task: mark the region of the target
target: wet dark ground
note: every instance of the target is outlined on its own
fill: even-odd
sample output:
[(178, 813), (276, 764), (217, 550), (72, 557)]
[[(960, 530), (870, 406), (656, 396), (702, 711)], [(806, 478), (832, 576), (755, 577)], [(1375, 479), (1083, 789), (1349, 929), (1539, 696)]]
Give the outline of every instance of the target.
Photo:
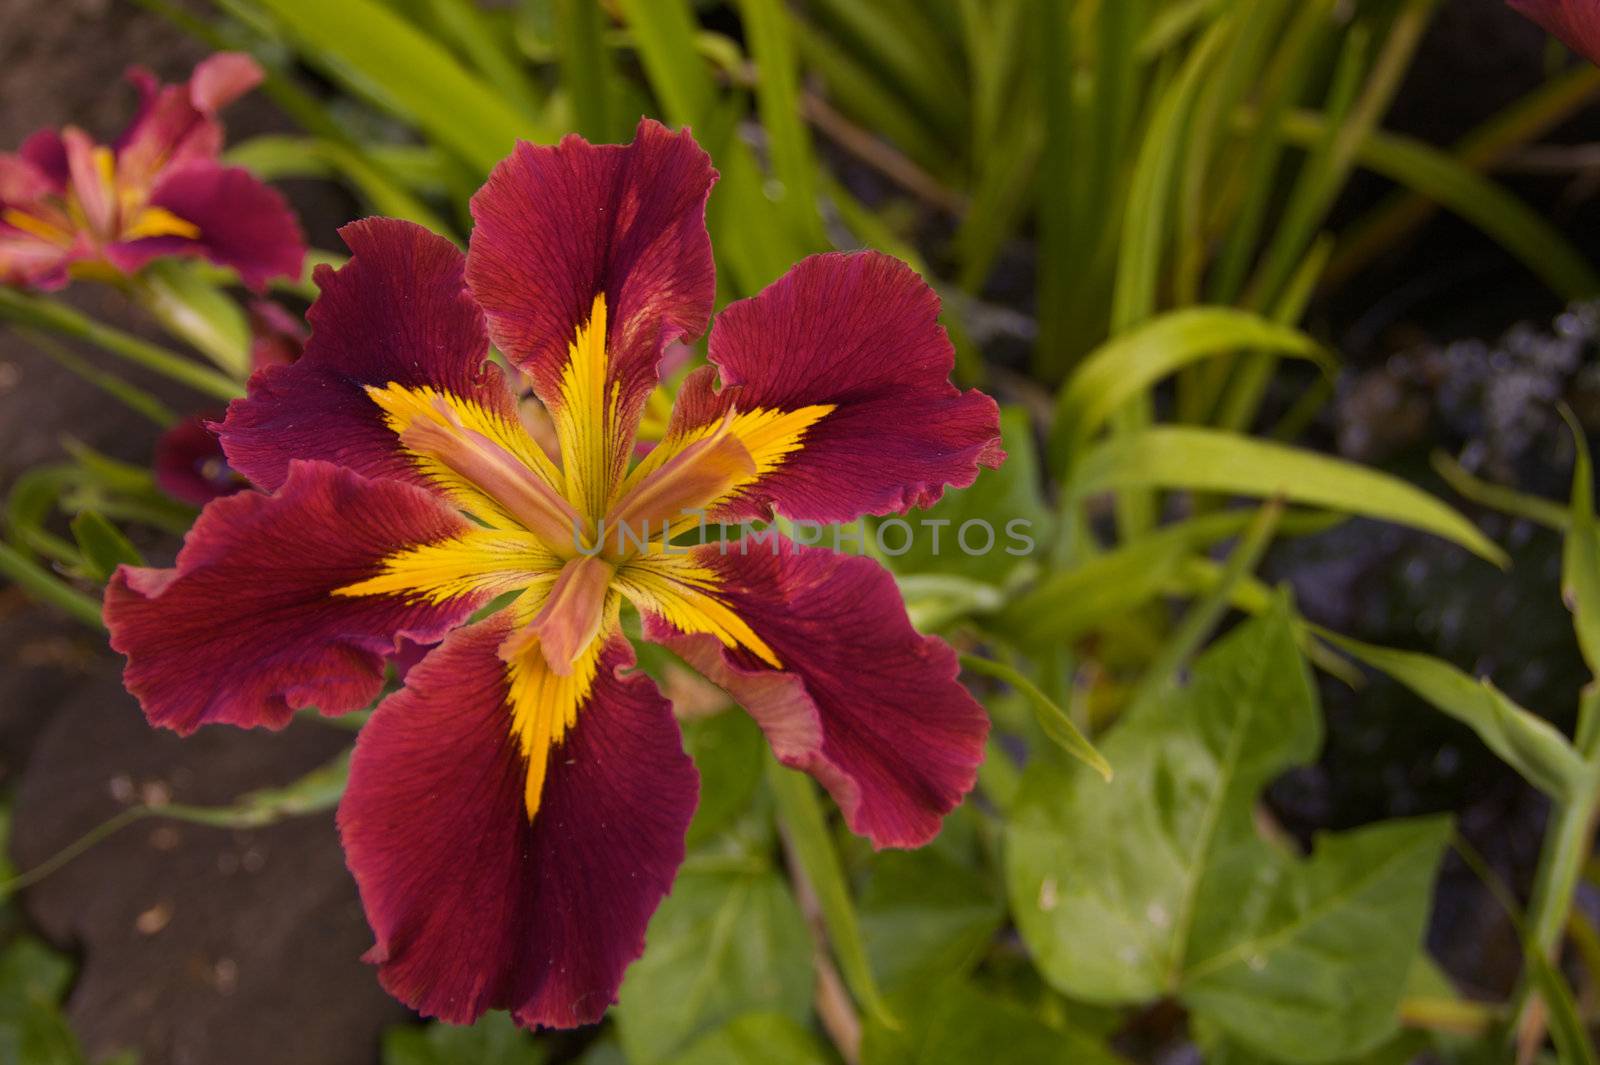
[[(147, 1065), (347, 1065), (374, 1061), (380, 1029), (405, 1017), (357, 958), (370, 943), (329, 817), (312, 817), (249, 833), (148, 821), (129, 827), (27, 893), (25, 910), (40, 932), (80, 962), (68, 1015), (92, 1056), (133, 1046)], [(1560, 303), (1470, 228), (1442, 217), (1313, 313), (1315, 326), (1338, 343), (1353, 368), (1314, 436), (1321, 445), (1378, 463), (1443, 492), (1425, 464), (1432, 447), (1475, 455), (1485, 473), (1551, 497), (1564, 495), (1571, 457), (1550, 411), (1554, 395), (1585, 411), (1595, 348), (1583, 348), (1574, 364), (1544, 365), (1517, 344), (1441, 351), (1436, 344), (1474, 336), (1493, 342), (1518, 319), (1548, 325)], [(211, 729), (185, 741), (149, 729), (118, 681), (118, 663), (94, 633), (0, 588), (0, 794), (14, 803), (14, 862), (26, 869), (130, 803), (158, 799), (209, 804), (292, 779), (336, 751), (347, 735), (304, 725), (275, 736)], [(1558, 542), (1552, 534), (1485, 516), (1486, 527), (1517, 559), (1506, 575), (1436, 540), (1361, 524), (1276, 552), (1271, 575), (1292, 580), (1303, 609), (1323, 622), (1371, 641), (1430, 650), (1495, 679), (1520, 701), (1567, 725), (1583, 673), (1557, 593)], [(1544, 815), (1538, 799), (1463, 729), (1387, 683), (1376, 680), (1359, 694), (1325, 683), (1329, 744), (1321, 765), (1283, 780), (1272, 792), (1277, 813), (1298, 834), (1434, 809), (1460, 811), (1463, 831), (1517, 887), (1527, 886)], [(119, 128), (132, 98), (106, 92), (106, 77), (135, 57), (168, 78), (181, 78), (203, 51), (133, 5), (102, 0), (0, 0), (0, 145), (13, 145), (35, 127), (72, 121), (105, 133)], [(1393, 123), (1444, 144), (1536, 82), (1545, 54), (1541, 36), (1504, 12), (1497, 0), (1448, 0), (1395, 113)], [(118, 458), (147, 462), (155, 430), (100, 396), (8, 334), (0, 333), (0, 491), (31, 464), (60, 457), (59, 436), (69, 433)], [(1518, 952), (1506, 921), (1470, 875), (1452, 861), (1443, 876), (1430, 945), (1466, 989), (1501, 994), (1516, 969)], [(1600, 259), (1600, 217), (1573, 192), (1578, 175), (1513, 183)], [(328, 248), (350, 205), (322, 189), (291, 188), (316, 243)], [(247, 100), (230, 117), (235, 136), (274, 128), (277, 118), (265, 104)], [(1382, 197), (1381, 182), (1358, 181), (1340, 208), (1350, 218)], [(1567, 141), (1600, 140), (1600, 110), (1561, 131)], [(197, 409), (192, 396), (149, 382), (176, 409)], [(91, 309), (132, 324), (124, 309), (103, 301)], [(175, 545), (155, 545), (149, 555), (164, 562)]]

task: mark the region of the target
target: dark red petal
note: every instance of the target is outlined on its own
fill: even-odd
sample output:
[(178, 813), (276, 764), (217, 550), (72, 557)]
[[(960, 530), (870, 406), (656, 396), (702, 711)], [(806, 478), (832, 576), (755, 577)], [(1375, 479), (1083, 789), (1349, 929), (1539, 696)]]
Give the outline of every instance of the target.
[(744, 490), (733, 517), (765, 517), (771, 505), (796, 521), (847, 522), (865, 514), (900, 512), (937, 501), (946, 486), (965, 487), (974, 481), (980, 466), (997, 467), (1002, 459), (996, 402), (977, 390), (961, 393), (949, 381), (955, 352), (938, 322), (939, 299), (915, 272), (891, 256), (873, 252), (811, 256), (753, 298), (732, 304), (719, 315), (710, 339), (709, 358), (719, 368), (723, 391), (713, 391), (711, 370), (697, 371), (686, 380), (674, 411), (674, 427), (689, 427), (715, 421), (730, 404), (742, 410), (833, 404), (835, 409), (805, 431), (802, 446), (775, 471)]
[(615, 996), (626, 966), (643, 951), (645, 928), (683, 858), (685, 833), (697, 800), (698, 776), (685, 753), (669, 705), (643, 675), (617, 676), (635, 662), (631, 648), (619, 638), (605, 650), (593, 693), (553, 757), (539, 812), (530, 824), (524, 808), (526, 763), (511, 733), (504, 665), (496, 652), (511, 626), (500, 616), (454, 633), (409, 673), (405, 688), (382, 704), (360, 734), (338, 821), (347, 856), (377, 941), (367, 959), (378, 963), (385, 989), (424, 1015), (466, 1024), (493, 1007), (509, 1009), (520, 1024), (568, 1027), (598, 1021)]
[(1511, 6), (1546, 29), (1591, 62), (1600, 64), (1600, 4), (1593, 0), (1508, 0)]
[(394, 219), (372, 218), (349, 224), (340, 231), (354, 256), (340, 271), (320, 266), (314, 276), (322, 292), (306, 315), (313, 331), (302, 356), (290, 366), (268, 369), (253, 376), (249, 397), (233, 402), (219, 433), (233, 465), (258, 485), (270, 488), (281, 482), (292, 458), (317, 458), (345, 465), (366, 475), (425, 483), (363, 387), (397, 382), (406, 387), (429, 386), (473, 400), (490, 411), (515, 420), (515, 409), (498, 368), (486, 361), (488, 343), (482, 316), (463, 285), (464, 256), (448, 241), (415, 224)]
[(367, 706), (381, 690), (385, 655), (394, 652), (399, 637), (435, 640), (482, 604), (481, 594), (438, 605), (409, 603), (395, 596), (333, 597), (331, 591), (375, 576), (385, 556), (413, 545), (439, 541), (465, 530), (466, 524), (428, 492), (396, 482), (371, 481), (329, 463), (296, 463), (278, 494), (242, 493), (210, 502), (188, 534), (174, 570), (120, 567), (106, 592), (105, 613), (112, 647), (127, 656), (124, 684), (140, 701), (151, 723), (187, 733), (208, 722), (281, 728), (298, 709), (313, 705), (330, 715)]
[(166, 172), (151, 194), (150, 205), (163, 208), (200, 229), (198, 238), (154, 237), (114, 244), (107, 247), (107, 258), (122, 271), (132, 273), (154, 258), (173, 255), (196, 255), (237, 271), (245, 284), (259, 290), (276, 277), (298, 278), (302, 272), (306, 249), (299, 223), (281, 194), (242, 168), (221, 166), (207, 161), (193, 161)]
[(280, 304), (267, 299), (255, 299), (246, 307), (251, 334), (251, 371), (258, 371), (267, 367), (287, 365), (297, 360), (303, 352), (310, 331), (302, 317), (289, 311)]
[(767, 542), (731, 547), (725, 556), (718, 547), (699, 548), (696, 561), (720, 577), (719, 595), (776, 654), (784, 669), (774, 670), (746, 651), (728, 651), (710, 635), (685, 636), (654, 615), (647, 619), (647, 635), (672, 647), (699, 671), (739, 701), (761, 725), (781, 762), (813, 774), (834, 796), (852, 830), (871, 839), (876, 846), (920, 846), (937, 834), (941, 820), (973, 786), (990, 724), (983, 709), (957, 681), (958, 661), (948, 644), (913, 630), (893, 578), (872, 559), (801, 547), (780, 539), (777, 554)]
[(204, 415), (196, 415), (182, 421), (165, 431), (157, 441), (153, 465), (156, 484), (164, 492), (178, 500), (200, 506), (220, 497), (233, 494), (249, 486), (228, 464), (219, 440), (210, 426), (211, 419)]
[(50, 180), (55, 191), (64, 191), (70, 179), (70, 174), (65, 145), (59, 132), (53, 129), (41, 129), (28, 137), (19, 148), (18, 155), (35, 167)]
[(550, 407), (560, 406), (559, 381), (577, 328), (588, 321), (596, 295), (606, 296), (612, 380), (621, 382), (622, 407), (629, 427), (655, 380), (664, 348), (677, 339), (699, 337), (709, 317), (715, 296), (714, 268), (705, 219), (706, 201), (716, 175), (709, 158), (686, 131), (675, 134), (645, 118), (630, 145), (594, 145), (570, 135), (555, 148), (519, 143), (512, 156), (500, 163), (471, 202), (476, 225), (469, 250), (468, 282), (488, 318), (490, 332), (499, 348), (531, 378), (536, 393)]

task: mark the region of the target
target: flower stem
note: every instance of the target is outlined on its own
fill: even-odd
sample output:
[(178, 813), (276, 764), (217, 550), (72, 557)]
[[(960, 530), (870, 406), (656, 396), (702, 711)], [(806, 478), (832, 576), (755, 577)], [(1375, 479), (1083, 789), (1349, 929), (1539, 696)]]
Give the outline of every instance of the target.
[(197, 364), (172, 351), (95, 320), (61, 303), (7, 289), (0, 288), (0, 319), (37, 328), (87, 341), (121, 358), (177, 381), (195, 390), (223, 400), (230, 400), (244, 396), (243, 386), (218, 372)]

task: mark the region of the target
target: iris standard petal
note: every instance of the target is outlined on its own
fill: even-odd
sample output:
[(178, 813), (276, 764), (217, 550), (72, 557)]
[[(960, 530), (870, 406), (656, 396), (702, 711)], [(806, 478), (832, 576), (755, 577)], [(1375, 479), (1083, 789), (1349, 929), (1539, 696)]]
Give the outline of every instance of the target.
[(185, 734), (206, 723), (282, 727), (296, 710), (313, 705), (330, 715), (363, 707), (380, 694), (384, 660), (402, 636), (428, 643), (465, 619), (487, 596), (474, 588), (441, 602), (400, 594), (340, 597), (334, 591), (379, 575), (387, 558), (411, 546), (444, 542), (465, 532), (468, 525), (429, 492), (393, 481), (374, 481), (325, 462), (296, 462), (276, 495), (244, 492), (211, 502), (188, 534), (174, 569), (120, 567), (106, 591), (105, 616), (113, 648), (127, 656), (124, 685), (138, 698), (151, 722)]
[(674, 135), (654, 121), (642, 120), (632, 144), (596, 146), (572, 135), (553, 148), (520, 143), (471, 201), (475, 225), (468, 256), (468, 283), (486, 315), (495, 344), (521, 369), (553, 416), (567, 468), (608, 483), (575, 486), (589, 517), (599, 518), (628, 454), (644, 400), (657, 381), (658, 366), (667, 344), (702, 333), (714, 302), (714, 268), (705, 219), (706, 200), (716, 175), (705, 152), (684, 132)]
[(456, 398), (463, 409), (476, 410), (492, 422), (516, 426), (516, 410), (499, 369), (486, 361), (488, 342), (482, 315), (463, 286), (464, 256), (448, 241), (409, 221), (375, 218), (346, 225), (340, 232), (354, 255), (341, 270), (320, 266), (314, 275), (322, 292), (306, 315), (313, 332), (301, 357), (291, 365), (268, 369), (252, 377), (249, 397), (233, 402), (219, 433), (232, 464), (257, 484), (269, 488), (281, 483), (293, 458), (316, 458), (345, 465), (370, 477), (395, 478), (425, 485), (433, 484), (401, 442), (368, 389), (391, 386)]
[(647, 638), (666, 644), (745, 707), (762, 727), (781, 762), (814, 775), (833, 794), (851, 829), (879, 846), (920, 846), (937, 834), (941, 820), (973, 786), (990, 724), (982, 708), (957, 681), (958, 665), (954, 652), (942, 641), (913, 630), (893, 578), (873, 560), (795, 545), (777, 537), (769, 541), (697, 548), (690, 557), (716, 599), (754, 633), (782, 668), (776, 668), (723, 632), (687, 634), (672, 619), (671, 593), (656, 589), (667, 609), (644, 606)]
[(128, 78), (140, 92), (141, 107), (115, 145), (118, 176), (134, 188), (150, 188), (162, 170), (195, 160), (215, 161), (223, 146), (224, 132), (216, 117), (220, 110), (262, 82), (265, 73), (254, 59), (244, 53), (222, 52), (198, 63), (189, 82), (163, 86), (149, 71), (136, 67), (128, 71)]
[(981, 467), (997, 467), (1002, 460), (996, 402), (977, 390), (962, 393), (949, 382), (955, 352), (938, 320), (939, 299), (915, 272), (895, 258), (875, 252), (811, 256), (755, 297), (731, 305), (718, 316), (710, 338), (709, 359), (717, 366), (691, 373), (678, 397), (666, 446), (670, 447), (723, 417), (727, 411), (764, 412), (768, 422), (805, 413), (797, 432), (773, 444), (783, 449), (767, 472), (712, 509), (713, 516), (729, 519), (766, 517), (772, 505), (790, 519), (832, 522), (900, 511), (937, 502), (946, 486), (970, 486)]
[(490, 1008), (508, 1008), (520, 1024), (566, 1027), (598, 1021), (615, 996), (626, 966), (642, 952), (648, 919), (670, 887), (684, 852), (684, 835), (697, 799), (698, 777), (684, 750), (669, 705), (643, 675), (618, 676), (635, 661), (626, 642), (616, 638), (605, 648), (591, 691), (550, 761), (540, 806), (530, 821), (525, 804), (526, 758), (512, 732), (508, 673), (497, 651), (512, 629), (502, 614), (452, 634), (408, 674), (405, 688), (381, 704), (358, 738), (348, 789), (338, 811), (341, 836), (377, 943), (368, 954), (388, 991), (421, 1013), (453, 1023), (469, 1023)]
[(144, 213), (161, 221), (151, 236), (139, 236), (139, 216), (131, 220), (123, 240), (106, 247), (106, 258), (120, 270), (130, 274), (157, 257), (178, 255), (198, 256), (236, 271), (247, 286), (261, 291), (272, 278), (299, 278), (307, 249), (298, 221), (282, 195), (246, 170), (197, 159), (165, 171), (151, 193)]

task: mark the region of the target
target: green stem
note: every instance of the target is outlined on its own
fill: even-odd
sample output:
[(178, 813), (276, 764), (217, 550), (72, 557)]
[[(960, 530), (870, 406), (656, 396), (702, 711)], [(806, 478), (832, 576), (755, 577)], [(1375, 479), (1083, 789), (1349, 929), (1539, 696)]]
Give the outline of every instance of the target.
[(7, 579), (32, 596), (57, 607), (97, 631), (104, 630), (100, 602), (58, 579), (9, 545), (0, 544), (0, 578)]
[(133, 363), (182, 383), (195, 390), (223, 400), (230, 400), (244, 396), (243, 386), (223, 375), (131, 334), (96, 321), (63, 304), (7, 289), (0, 289), (0, 318), (86, 341)]
[[(1575, 744), (1590, 770), (1582, 785), (1553, 805), (1527, 913), (1526, 940), (1530, 951), (1554, 963), (1557, 957), (1572, 904), (1593, 844), (1596, 817), (1600, 810), (1600, 684), (1590, 684), (1583, 693)], [(1532, 982), (1525, 976), (1517, 993), (1513, 1033), (1520, 1029), (1531, 999)]]

